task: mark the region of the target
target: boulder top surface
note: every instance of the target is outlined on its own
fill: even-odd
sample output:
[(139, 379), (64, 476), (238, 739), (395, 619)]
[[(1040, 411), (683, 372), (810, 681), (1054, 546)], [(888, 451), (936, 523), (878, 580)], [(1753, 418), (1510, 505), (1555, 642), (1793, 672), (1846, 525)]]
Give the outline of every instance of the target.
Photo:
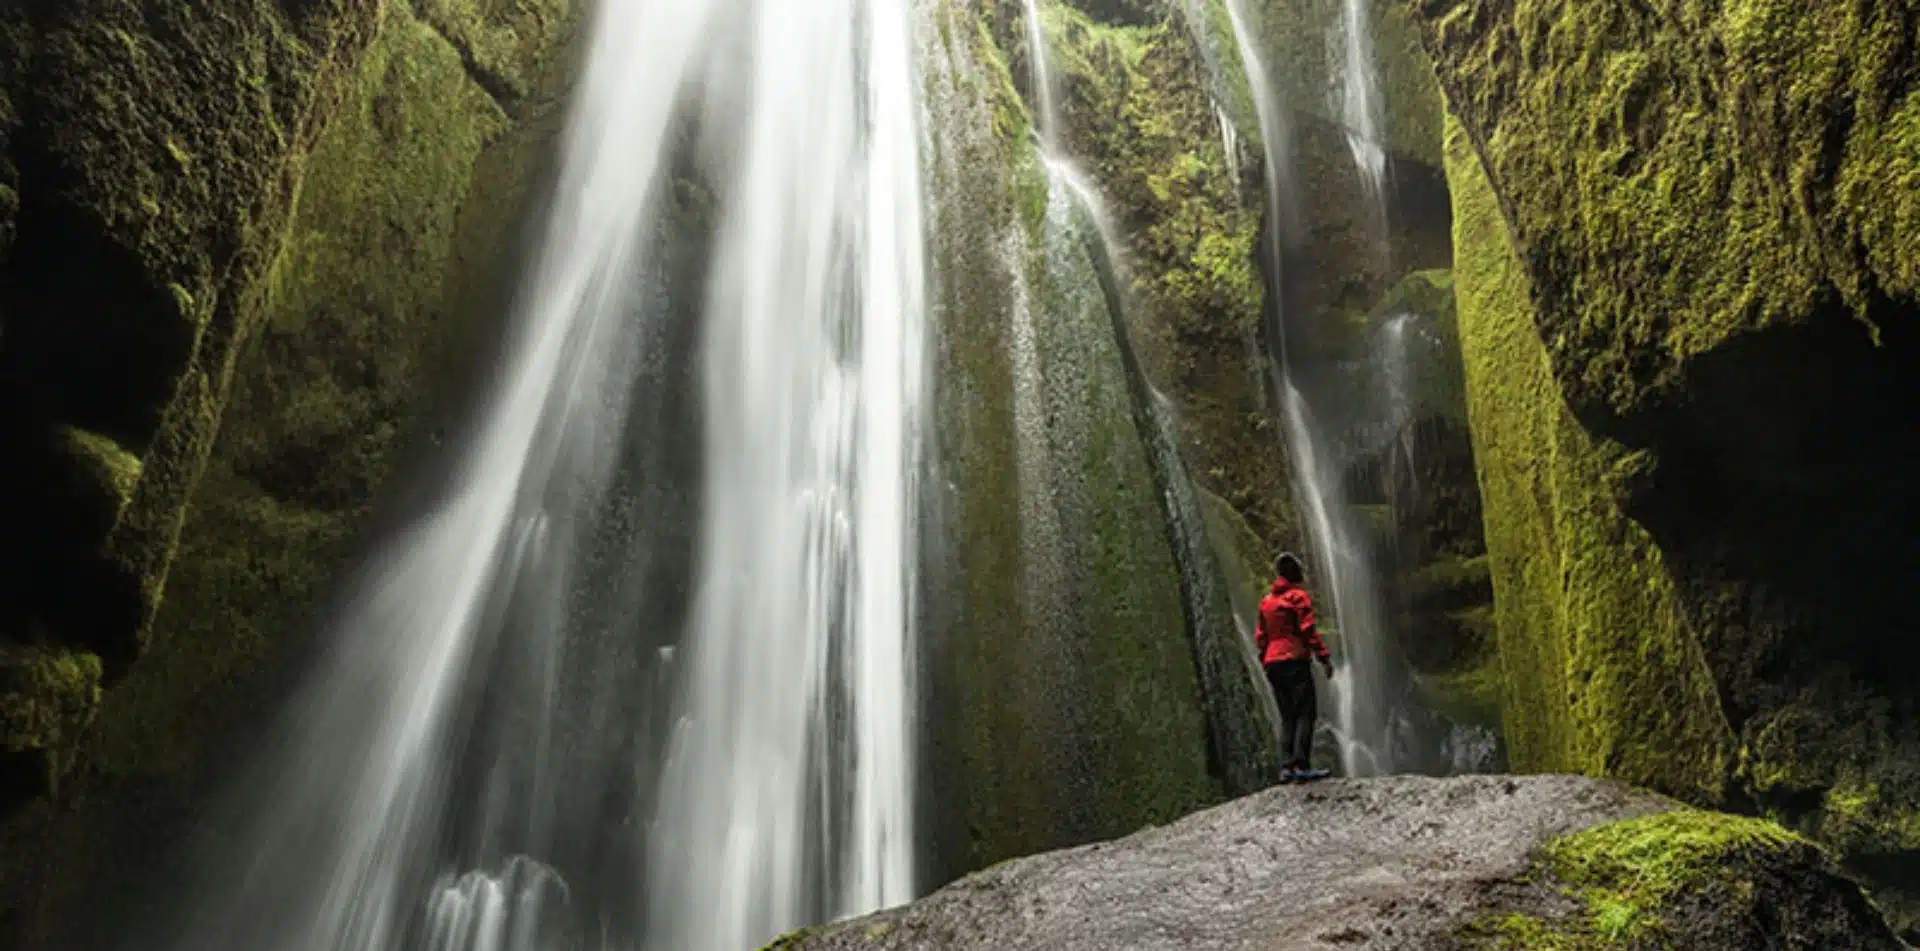
[[(915, 949), (1188, 949), (1192, 951), (1292, 951), (1296, 949), (1460, 949), (1507, 946), (1496, 933), (1477, 941), (1476, 926), (1526, 915), (1579, 915), (1578, 902), (1537, 874), (1543, 845), (1604, 824), (1684, 809), (1679, 803), (1616, 782), (1565, 776), (1480, 776), (1443, 779), (1407, 776), (1276, 787), (1125, 838), (1011, 861), (975, 873), (907, 906), (797, 933), (773, 945), (780, 951)], [(1894, 947), (1861, 898), (1855, 903), (1874, 938), (1862, 947)], [(1817, 883), (1811, 892), (1856, 891), (1838, 879)]]

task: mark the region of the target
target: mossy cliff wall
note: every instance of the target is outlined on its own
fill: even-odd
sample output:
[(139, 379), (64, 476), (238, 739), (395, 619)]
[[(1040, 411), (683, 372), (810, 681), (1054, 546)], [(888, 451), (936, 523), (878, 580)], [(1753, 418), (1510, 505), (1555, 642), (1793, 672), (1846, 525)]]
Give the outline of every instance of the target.
[[(1131, 294), (1129, 318), (1145, 374), (1178, 407), (1184, 454), (1204, 488), (1231, 502), (1273, 545), (1299, 544), (1285, 461), (1268, 414), (1261, 281), (1256, 265), (1261, 213), (1257, 194), (1246, 187), (1240, 154), (1227, 155), (1200, 45), (1180, 14), (1169, 9), (1150, 19), (1102, 21), (1098, 5), (1040, 4), (1061, 104), (1060, 148), (1082, 165), (1097, 184), (1125, 246)], [(1002, 2), (995, 26), (1023, 89), (1030, 84), (1032, 60), (1020, 4)]]
[[(1204, 521), (1139, 364), (1124, 267), (1106, 259), (1100, 234), (1075, 191), (1045, 166), (1007, 52), (1020, 44), (1017, 2), (948, 0), (927, 10), (921, 71), (931, 127), (932, 248), (937, 282), (938, 523), (928, 576), (935, 579), (928, 627), (931, 693), (929, 769), (938, 775), (935, 828), (955, 832), (939, 845), (938, 874), (943, 877), (1016, 855), (1102, 838), (1175, 817), (1256, 783), (1277, 768), (1251, 671), (1231, 663), (1242, 650), (1226, 586), (1207, 546)], [(1224, 298), (1235, 292), (1219, 274), (1190, 277), (1195, 294)], [(1236, 675), (1234, 699), (1224, 702), (1212, 685)]]
[(571, 14), (566, 0), (473, 5), (437, 0), (286, 5), (212, 0), (149, 6), (96, 2), (9, 5), (0, 23), (0, 237), (0, 346), (1, 453), (25, 475), (2, 500), (5, 591), (0, 600), (0, 727), (6, 798), (0, 802), (0, 935), (22, 947), (73, 946), (112, 916), (74, 914), (151, 859), (192, 813), (210, 741), (246, 718), (261, 666), (308, 613), (409, 437), (425, 434), (433, 380), (485, 305), (550, 123), (549, 92), (564, 71)]
[(1920, 431), (1920, 221), (1920, 15), (1898, 0), (1808, 4), (1783, 0), (1628, 2), (1423, 0), (1415, 6), (1458, 126), (1449, 138), (1461, 328), (1497, 599), (1510, 738), (1518, 767), (1608, 773), (1701, 801), (1767, 810), (1859, 856), (1911, 861), (1920, 839), (1920, 720), (1907, 676), (1919, 659), (1905, 605), (1920, 556), (1920, 466), (1904, 434)]
[[(1344, 31), (1343, 0), (1258, 0), (1248, 4), (1278, 107), (1284, 117), (1292, 195), (1282, 203), (1295, 217), (1284, 234), (1287, 256), (1282, 288), (1297, 360), (1311, 362), (1348, 357), (1365, 325), (1363, 318), (1408, 273), (1447, 266), (1449, 258), (1447, 203), (1441, 156), (1442, 101), (1414, 22), (1399, 3), (1377, 1), (1367, 5), (1380, 113), (1377, 119), (1387, 166), (1384, 219), (1369, 196), (1348, 142), (1350, 127), (1342, 105)], [(1216, 28), (1216, 46), (1231, 39)], [(1219, 8), (1225, 0), (1209, 0), (1201, 6)], [(1251, 140), (1257, 127), (1249, 120), (1245, 127)]]

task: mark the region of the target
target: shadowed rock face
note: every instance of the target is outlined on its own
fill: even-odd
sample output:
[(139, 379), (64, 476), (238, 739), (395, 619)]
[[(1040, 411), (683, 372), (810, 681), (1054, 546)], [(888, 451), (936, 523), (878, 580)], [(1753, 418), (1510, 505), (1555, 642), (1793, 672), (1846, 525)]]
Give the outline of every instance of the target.
[(1508, 735), (1515, 768), (1610, 775), (1700, 803), (1763, 813), (1819, 838), (1868, 870), (1909, 868), (1920, 852), (1920, 722), (1909, 675), (1919, 660), (1908, 603), (1920, 556), (1920, 460), (1899, 437), (1920, 428), (1920, 234), (1914, 184), (1920, 153), (1920, 37), (1912, 2), (1569, 2), (1565, 0), (1424, 0), (1414, 8), (1455, 121), (1447, 143), (1461, 340), (1493, 583)]
[[(1014, 861), (975, 874), (911, 906), (791, 936), (774, 946), (783, 949), (1123, 949), (1454, 949), (1514, 947), (1586, 948), (1594, 909), (1560, 892), (1564, 883), (1597, 895), (1623, 880), (1646, 881), (1655, 873), (1676, 888), (1636, 911), (1649, 938), (1659, 933), (1676, 948), (1898, 948), (1856, 887), (1833, 874), (1824, 854), (1775, 826), (1676, 808), (1673, 802), (1608, 781), (1549, 777), (1361, 780), (1274, 789), (1121, 840)], [(1766, 894), (1768, 911), (1736, 896), (1745, 890)], [(1527, 936), (1551, 944), (1513, 944)]]

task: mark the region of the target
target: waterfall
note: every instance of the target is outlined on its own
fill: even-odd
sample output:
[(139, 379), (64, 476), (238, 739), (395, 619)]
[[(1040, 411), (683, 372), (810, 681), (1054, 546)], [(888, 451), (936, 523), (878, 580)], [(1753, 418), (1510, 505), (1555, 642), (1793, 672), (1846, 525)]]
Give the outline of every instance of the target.
[[(490, 386), (457, 436), (427, 505), (375, 543), (321, 632), (326, 650), (216, 821), (225, 838), (202, 854), (173, 921), (134, 940), (194, 951), (551, 951), (576, 947), (739, 950), (806, 923), (904, 901), (915, 893), (913, 803), (915, 522), (927, 397), (917, 90), (906, 5), (886, 0), (681, 1), (596, 3), (560, 150), (555, 190), (515, 297)], [(719, 211), (704, 282), (682, 273), (689, 235), (676, 197), (685, 174), (712, 192)]]
[[(1337, 673), (1330, 686), (1342, 767), (1349, 776), (1377, 775), (1394, 772), (1394, 726), (1386, 649), (1388, 636), (1374, 564), (1343, 496), (1338, 460), (1331, 444), (1315, 422), (1308, 395), (1298, 386), (1287, 346), (1287, 317), (1276, 299), (1270, 331), (1276, 395), (1293, 464), (1296, 498), (1307, 520), (1314, 564), (1322, 581), (1308, 586), (1330, 594), (1338, 637)], [(1288, 130), (1242, 0), (1227, 0), (1229, 21), (1253, 100), (1264, 148), (1270, 236), (1267, 268), (1277, 300), (1284, 279), (1286, 251), (1301, 231), (1296, 192), (1291, 175)]]
[(1369, 0), (1342, 0), (1342, 17), (1336, 40), (1339, 47), (1336, 58), (1340, 65), (1340, 93), (1338, 106), (1346, 129), (1346, 138), (1376, 222), (1383, 225), (1385, 220), (1386, 184), (1386, 161), (1381, 96), (1374, 52)]
[(1035, 118), (1036, 129), (1043, 144), (1048, 150), (1055, 149), (1059, 133), (1057, 112), (1055, 102), (1054, 76), (1049, 63), (1048, 43), (1044, 24), (1039, 11), (1039, 0), (1023, 0), (1023, 13), (1026, 27), (1030, 72), (1029, 80), (1036, 104), (1037, 114)]
[[(651, 866), (671, 871), (651, 896), (653, 948), (734, 951), (823, 915), (836, 917), (907, 899), (913, 894), (910, 762), (914, 495), (926, 394), (916, 121), (909, 32), (899, 3), (848, 4), (768, 2), (748, 40), (754, 65), (734, 200), (718, 245), (706, 356), (710, 506), (697, 557), (707, 568), (696, 597), (679, 733), (668, 753)], [(832, 880), (808, 885), (821, 864)]]

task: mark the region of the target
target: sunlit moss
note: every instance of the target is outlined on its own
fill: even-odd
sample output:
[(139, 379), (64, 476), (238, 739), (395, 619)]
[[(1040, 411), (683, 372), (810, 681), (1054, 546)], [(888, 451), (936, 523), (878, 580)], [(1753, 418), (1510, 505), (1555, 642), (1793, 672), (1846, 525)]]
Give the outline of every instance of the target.
[(1696, 636), (1682, 616), (1658, 549), (1643, 530), (1620, 513), (1607, 485), (1626, 453), (1582, 429), (1563, 404), (1534, 322), (1529, 284), (1477, 156), (1455, 126), (1447, 143), (1453, 198), (1459, 323), (1495, 597), (1507, 740), (1515, 767), (1532, 771), (1575, 771), (1616, 776), (1699, 801), (1719, 801), (1735, 745)]
[(1773, 940), (1788, 935), (1796, 948), (1838, 946), (1892, 948), (1893, 942), (1853, 883), (1839, 876), (1832, 862), (1813, 844), (1768, 821), (1699, 810), (1681, 809), (1605, 824), (1548, 842), (1536, 863), (1535, 882), (1572, 902), (1544, 902), (1539, 911), (1507, 912), (1471, 922), (1459, 931), (1466, 945), (1481, 951), (1600, 951), (1617, 948), (1771, 947)]

